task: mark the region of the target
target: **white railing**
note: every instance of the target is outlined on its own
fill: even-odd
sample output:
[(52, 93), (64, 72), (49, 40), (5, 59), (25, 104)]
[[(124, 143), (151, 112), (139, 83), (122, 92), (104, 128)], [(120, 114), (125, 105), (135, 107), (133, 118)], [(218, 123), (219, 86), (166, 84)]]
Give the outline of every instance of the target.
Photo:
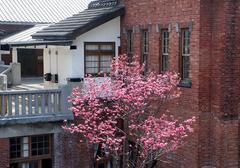
[[(0, 65), (0, 73), (1, 71), (0, 76), (1, 76), (0, 79), (1, 77), (0, 82), (0, 90), (5, 90), (7, 89), (7, 85), (11, 85), (12, 83), (12, 66), (10, 65)], [(5, 78), (7, 79), (2, 79), (5, 77), (3, 76), (7, 76)]]
[(28, 116), (32, 116), (43, 115), (47, 114), (60, 113), (62, 112), (61, 105), (61, 90), (59, 89), (55, 89), (53, 90), (47, 90), (25, 91), (18, 91), (0, 92), (0, 119), (3, 118), (10, 118), (15, 117), (13, 118)]

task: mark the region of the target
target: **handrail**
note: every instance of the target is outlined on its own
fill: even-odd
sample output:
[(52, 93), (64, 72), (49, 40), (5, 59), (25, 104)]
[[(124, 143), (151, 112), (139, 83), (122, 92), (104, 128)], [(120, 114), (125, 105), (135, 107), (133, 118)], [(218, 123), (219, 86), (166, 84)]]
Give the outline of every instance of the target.
[(3, 95), (8, 95), (23, 94), (39, 94), (44, 93), (42, 94), (47, 93), (56, 93), (61, 92), (61, 89), (42, 89), (40, 90), (27, 90), (13, 91), (9, 90), (3, 91), (0, 90), (0, 96)]
[(0, 68), (7, 68), (5, 70), (0, 73), (1, 74), (6, 74), (7, 73), (12, 69), (11, 66), (7, 65), (2, 65), (4, 64), (0, 65)]
[(12, 67), (11, 66), (7, 66), (9, 67), (4, 71), (0, 74), (6, 74), (12, 70)]
[(56, 113), (61, 113), (63, 109), (62, 108), (61, 103), (62, 105), (62, 93), (60, 89), (54, 89), (52, 90), (43, 90), (21, 91), (8, 91), (0, 92), (0, 120), (1, 118), (12, 117), (21, 117), (41, 115), (46, 115)]

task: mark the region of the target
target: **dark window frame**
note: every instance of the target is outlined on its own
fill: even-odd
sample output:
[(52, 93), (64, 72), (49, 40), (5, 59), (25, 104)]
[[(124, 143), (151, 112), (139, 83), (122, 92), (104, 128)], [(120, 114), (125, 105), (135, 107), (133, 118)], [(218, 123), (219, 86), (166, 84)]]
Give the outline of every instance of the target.
[[(27, 163), (35, 161), (37, 162), (38, 161), (40, 162), (41, 160), (48, 159), (53, 159), (53, 154), (52, 150), (53, 148), (52, 139), (52, 135), (50, 134), (46, 134), (42, 135), (35, 135), (31, 136), (17, 137), (14, 138), (19, 138), (21, 139), (21, 156), (17, 158), (10, 158), (10, 164), (15, 164), (15, 163), (19, 164), (23, 163)], [(36, 137), (34, 136), (48, 136), (49, 142), (49, 152), (50, 153), (41, 155), (33, 156), (32, 153), (32, 137)], [(28, 157), (24, 157), (23, 154), (23, 142), (22, 142), (24, 137), (27, 137), (28, 139), (28, 155), (29, 153)], [(11, 152), (11, 148), (9, 152), (10, 154)], [(13, 139), (13, 138), (9, 138), (12, 139)]]
[(179, 86), (189, 88), (191, 88), (192, 84), (191, 80), (190, 79), (190, 53), (191, 37), (191, 33), (189, 28), (188, 27), (186, 28), (182, 28), (180, 32), (180, 50), (179, 65), (179, 69), (181, 77), (181, 82), (180, 80)]
[[(105, 74), (98, 74), (102, 71), (100, 71), (101, 67), (100, 65), (101, 65), (100, 57), (103, 56), (111, 56), (112, 58), (115, 57), (115, 46), (116, 46), (115, 42), (84, 42), (84, 73), (85, 75), (100, 76)], [(98, 57), (98, 73), (87, 73), (86, 60), (87, 55), (94, 56)], [(95, 50), (91, 51), (86, 49), (87, 45), (98, 45), (98, 50)], [(101, 45), (112, 45), (113, 50), (102, 50), (100, 49)], [(110, 73), (106, 73), (107, 75)]]
[(134, 44), (133, 41), (134, 43), (133, 38), (133, 30), (127, 30), (127, 55), (130, 57), (132, 57), (134, 46)]
[[(169, 66), (169, 37), (170, 33), (169, 33), (168, 29), (163, 29), (161, 30), (160, 45), (161, 49), (160, 56), (160, 72), (164, 72), (168, 70)], [(166, 37), (167, 35), (167, 39)]]
[[(10, 146), (10, 158), (17, 158), (21, 157), (22, 153), (22, 144), (21, 139), (20, 137), (16, 137), (14, 138), (10, 138), (9, 142)], [(12, 150), (12, 148), (15, 148), (15, 150)], [(15, 156), (12, 156), (13, 155)]]
[(145, 66), (145, 73), (146, 73), (148, 69), (149, 49), (149, 33), (148, 29), (142, 29), (141, 32), (141, 61), (140, 59), (142, 65), (144, 62)]

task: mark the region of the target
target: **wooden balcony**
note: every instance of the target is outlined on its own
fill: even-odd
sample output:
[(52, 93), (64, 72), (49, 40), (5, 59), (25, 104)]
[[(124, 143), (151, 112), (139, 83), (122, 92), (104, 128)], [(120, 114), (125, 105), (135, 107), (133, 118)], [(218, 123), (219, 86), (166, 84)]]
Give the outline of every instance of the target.
[(54, 122), (73, 119), (73, 115), (68, 109), (67, 97), (69, 96), (70, 92), (70, 88), (67, 86), (60, 89), (53, 89), (45, 90), (47, 89), (31, 90), (22, 90), (16, 91), (18, 90), (2, 91), (0, 93), (0, 125), (19, 124), (23, 124), (41, 122)]

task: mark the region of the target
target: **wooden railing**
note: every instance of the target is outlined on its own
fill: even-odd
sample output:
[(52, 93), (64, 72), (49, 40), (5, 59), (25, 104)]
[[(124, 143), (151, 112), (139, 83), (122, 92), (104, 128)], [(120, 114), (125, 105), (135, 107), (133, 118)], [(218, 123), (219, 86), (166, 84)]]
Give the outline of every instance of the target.
[(25, 91), (10, 91), (0, 92), (0, 118), (12, 117), (16, 118), (19, 117), (40, 115), (56, 113), (60, 113), (62, 111), (61, 106), (61, 90), (57, 89), (53, 89), (55, 90), (47, 90)]

